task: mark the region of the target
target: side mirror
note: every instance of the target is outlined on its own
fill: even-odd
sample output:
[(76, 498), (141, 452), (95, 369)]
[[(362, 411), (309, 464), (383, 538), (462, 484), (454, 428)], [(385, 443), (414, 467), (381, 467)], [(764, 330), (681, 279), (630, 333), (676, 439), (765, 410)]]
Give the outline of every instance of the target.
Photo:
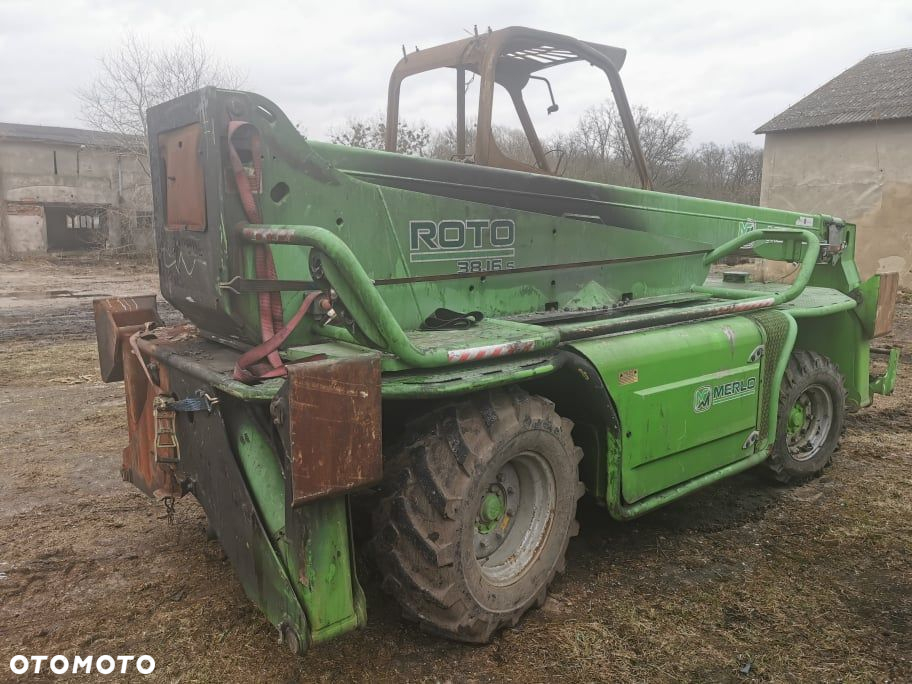
[(546, 85), (548, 89), (549, 94), (551, 101), (551, 105), (547, 109), (547, 114), (549, 115), (559, 110), (559, 107), (555, 100), (550, 82), (547, 78), (539, 76), (530, 75), (529, 78), (531, 79), (543, 81)]

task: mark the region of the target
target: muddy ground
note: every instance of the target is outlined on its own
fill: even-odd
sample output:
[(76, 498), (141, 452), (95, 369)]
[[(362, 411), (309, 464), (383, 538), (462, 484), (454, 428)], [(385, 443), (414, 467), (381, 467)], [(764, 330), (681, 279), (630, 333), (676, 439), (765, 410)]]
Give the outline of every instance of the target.
[[(631, 523), (619, 525), (585, 504), (580, 513), (582, 532), (569, 548), (567, 573), (555, 583), (548, 605), (483, 647), (465, 646), (429, 637), (398, 618), (395, 603), (380, 593), (375, 576), (364, 577), (369, 609), (369, 625), (295, 659), (276, 643), (274, 631), (247, 599), (215, 542), (207, 540), (204, 514), (192, 500), (179, 502), (174, 524), (168, 524), (163, 508), (119, 480), (120, 451), (126, 441), (122, 386), (99, 381), (90, 312), (92, 296), (134, 294), (155, 290), (156, 277), (149, 263), (51, 259), (0, 265), (0, 681), (11, 677), (7, 665), (14, 654), (152, 654), (159, 666), (148, 680), (191, 682), (256, 681), (550, 681), (560, 678), (576, 681), (912, 681), (912, 382), (907, 371), (894, 397), (879, 398), (875, 407), (850, 416), (846, 436), (835, 464), (824, 476), (794, 490), (769, 485), (757, 472), (749, 472)], [(903, 296), (895, 338), (912, 350), (912, 297)]]

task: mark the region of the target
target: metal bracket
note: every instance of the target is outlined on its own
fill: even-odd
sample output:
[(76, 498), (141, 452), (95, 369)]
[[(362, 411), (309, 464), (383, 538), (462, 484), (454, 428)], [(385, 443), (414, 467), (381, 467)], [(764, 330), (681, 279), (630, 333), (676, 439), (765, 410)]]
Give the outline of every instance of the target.
[(759, 431), (755, 430), (750, 433), (742, 446), (742, 450), (748, 449), (754, 446), (758, 441), (760, 437)]
[(895, 385), (901, 351), (901, 347), (892, 347), (887, 350), (875, 348), (870, 349), (871, 354), (888, 355), (888, 359), (887, 368), (884, 373), (878, 376), (871, 376), (869, 382), (870, 393), (886, 395), (892, 394)]
[(254, 279), (246, 279), (239, 276), (234, 276), (228, 281), (219, 283), (219, 289), (227, 290), (236, 294), (284, 291), (305, 291), (319, 289), (314, 281), (292, 280)]

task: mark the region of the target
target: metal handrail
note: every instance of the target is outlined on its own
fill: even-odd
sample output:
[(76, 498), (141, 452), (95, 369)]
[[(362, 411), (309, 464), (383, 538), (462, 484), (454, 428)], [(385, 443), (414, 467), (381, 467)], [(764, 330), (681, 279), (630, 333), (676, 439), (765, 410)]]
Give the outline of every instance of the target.
[[(777, 236), (789, 239), (801, 239), (807, 245), (802, 258), (800, 268), (794, 282), (784, 291), (772, 295), (773, 306), (778, 306), (793, 300), (805, 290), (818, 259), (820, 246), (819, 238), (813, 233), (804, 229), (780, 228), (762, 228), (747, 232), (719, 246), (706, 255), (703, 260), (704, 266), (708, 266), (749, 243)], [(758, 290), (696, 286), (692, 290), (710, 294), (716, 297), (731, 299), (744, 299), (759, 296), (771, 296)]]
[[(486, 357), (487, 353), (496, 351), (497, 356), (545, 350), (554, 346), (560, 341), (557, 332), (545, 332), (519, 345), (507, 343), (489, 345), (456, 352), (444, 348), (420, 349), (413, 344), (392, 313), (358, 259), (346, 243), (329, 230), (315, 226), (287, 225), (246, 225), (240, 230), (243, 238), (254, 243), (308, 246), (318, 251), (326, 260), (324, 266), (328, 279), (362, 331), (378, 348), (396, 355), (406, 364), (414, 367), (429, 368), (479, 360)], [(320, 334), (329, 337), (337, 337), (328, 326), (320, 329)], [(342, 338), (352, 342), (346, 330)]]
[[(392, 313), (358, 259), (345, 242), (329, 230), (315, 226), (289, 225), (246, 225), (241, 228), (241, 236), (251, 243), (307, 246), (317, 251), (325, 261), (323, 265), (328, 279), (348, 309), (361, 331), (374, 345), (399, 357), (405, 364), (420, 368), (438, 367), (475, 360), (484, 357), (455, 355), (445, 348), (419, 349), (411, 341)], [(704, 264), (711, 264), (747, 243), (776, 236), (801, 238), (807, 245), (798, 276), (793, 284), (784, 292), (772, 294), (755, 290), (696, 286), (692, 289), (720, 298), (741, 300), (735, 305), (711, 304), (686, 313), (697, 318), (708, 317), (776, 306), (792, 300), (803, 291), (814, 268), (819, 250), (819, 240), (812, 232), (800, 229), (767, 228), (750, 231), (716, 248), (704, 257)], [(514, 349), (506, 349), (503, 354), (538, 351), (553, 347), (562, 339), (573, 339), (573, 330), (563, 330), (559, 328)], [(355, 342), (348, 332), (323, 327), (319, 334)], [(650, 319), (653, 324), (673, 321), (682, 312), (668, 312)], [(587, 323), (587, 334), (597, 334), (602, 326), (614, 323)]]

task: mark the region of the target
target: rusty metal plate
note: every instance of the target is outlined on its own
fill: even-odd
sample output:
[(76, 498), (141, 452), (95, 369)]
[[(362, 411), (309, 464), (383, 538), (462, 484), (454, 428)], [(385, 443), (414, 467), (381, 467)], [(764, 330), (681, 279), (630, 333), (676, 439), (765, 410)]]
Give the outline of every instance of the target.
[[(124, 448), (121, 473), (124, 480), (131, 483), (149, 496), (181, 496), (180, 488), (176, 480), (173, 467), (156, 463), (155, 454), (155, 425), (153, 404), (157, 391), (149, 382), (138, 358), (133, 354), (129, 344), (123, 344), (121, 349), (129, 436), (129, 444)], [(171, 392), (167, 366), (160, 365), (158, 371), (158, 381), (163, 391)], [(149, 363), (149, 356), (144, 361)]]
[(124, 379), (121, 349), (124, 345), (123, 341), (133, 333), (144, 328), (147, 323), (161, 324), (157, 309), (156, 296), (151, 294), (133, 297), (100, 299), (93, 300), (93, 306), (100, 371), (103, 382), (116, 382)]
[(895, 306), (899, 283), (899, 272), (888, 272), (880, 274), (880, 279), (874, 329), (874, 338), (885, 335), (892, 331), (895, 310)]
[(382, 476), (381, 431), (381, 385), (379, 354), (366, 354), (347, 358), (297, 363), (288, 366), (288, 423), (291, 466), (292, 506), (299, 505), (315, 499), (345, 492), (354, 488), (379, 482)]
[(206, 227), (205, 192), (204, 170), (201, 157), (202, 149), (200, 144), (203, 130), (201, 124), (195, 123), (159, 135), (158, 140), (162, 166), (161, 181), (165, 212), (165, 230), (181, 230), (204, 231)]

